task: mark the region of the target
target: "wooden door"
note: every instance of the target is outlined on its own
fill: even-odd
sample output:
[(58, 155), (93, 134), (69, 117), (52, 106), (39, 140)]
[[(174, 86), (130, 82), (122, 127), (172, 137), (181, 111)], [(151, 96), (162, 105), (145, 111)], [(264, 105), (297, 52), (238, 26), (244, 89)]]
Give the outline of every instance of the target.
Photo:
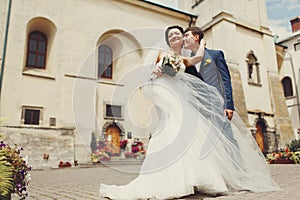
[(264, 143), (263, 130), (260, 124), (258, 122), (256, 125), (256, 133), (255, 138), (258, 145), (261, 151), (264, 152)]
[(120, 154), (120, 132), (119, 128), (118, 128), (114, 126), (111, 126), (107, 128), (106, 135), (106, 140), (108, 143), (108, 144), (110, 151), (113, 155)]

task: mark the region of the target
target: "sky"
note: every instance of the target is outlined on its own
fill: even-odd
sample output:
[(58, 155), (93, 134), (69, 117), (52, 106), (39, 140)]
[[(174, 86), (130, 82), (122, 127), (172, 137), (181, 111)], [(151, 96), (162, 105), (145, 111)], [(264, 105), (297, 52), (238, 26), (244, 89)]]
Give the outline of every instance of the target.
[[(278, 35), (279, 39), (280, 40), (288, 37), (292, 35), (292, 32), (290, 23), (290, 19), (291, 19), (295, 17), (300, 16), (300, 0), (266, 0), (267, 12), (268, 17), (269, 27), (274, 35)], [(177, 8), (177, 1), (179, 0), (150, 0), (153, 2), (158, 3), (175, 8)]]
[(295, 17), (300, 16), (300, 0), (266, 0), (267, 8), (267, 12), (268, 16), (269, 26), (274, 35), (277, 34), (279, 37), (279, 39), (282, 39), (292, 35), (290, 20)]

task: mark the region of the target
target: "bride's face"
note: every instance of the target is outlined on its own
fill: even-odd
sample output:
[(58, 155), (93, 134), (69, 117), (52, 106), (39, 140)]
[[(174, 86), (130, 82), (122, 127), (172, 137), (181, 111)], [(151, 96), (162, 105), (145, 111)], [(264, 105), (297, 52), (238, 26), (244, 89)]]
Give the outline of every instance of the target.
[(168, 38), (171, 49), (172, 48), (180, 47), (181, 48), (183, 44), (183, 35), (180, 31), (179, 29), (175, 28), (173, 29), (171, 29), (168, 34)]

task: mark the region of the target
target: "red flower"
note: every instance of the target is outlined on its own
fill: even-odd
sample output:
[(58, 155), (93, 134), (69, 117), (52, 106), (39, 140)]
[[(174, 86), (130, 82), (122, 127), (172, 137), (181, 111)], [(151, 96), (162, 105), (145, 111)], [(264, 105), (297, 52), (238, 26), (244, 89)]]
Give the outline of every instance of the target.
[(49, 154), (43, 154), (43, 158), (44, 160), (48, 160), (49, 158)]
[(128, 142), (127, 140), (121, 140), (120, 143), (120, 148), (124, 150), (125, 150)]

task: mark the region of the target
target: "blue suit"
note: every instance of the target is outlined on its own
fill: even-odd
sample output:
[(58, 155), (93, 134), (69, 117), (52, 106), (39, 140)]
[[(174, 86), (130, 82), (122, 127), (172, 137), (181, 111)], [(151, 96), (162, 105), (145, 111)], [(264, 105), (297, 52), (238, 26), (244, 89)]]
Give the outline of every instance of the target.
[[(219, 91), (223, 98), (225, 103), (223, 108), (234, 110), (234, 104), (233, 100), (232, 93), (231, 79), (227, 64), (226, 63), (223, 52), (219, 50), (211, 50), (205, 48), (204, 56), (200, 66), (200, 70), (198, 72), (195, 66), (190, 66), (186, 68), (185, 72), (195, 76), (199, 78), (209, 85), (213, 86)], [(204, 115), (206, 117), (211, 119), (212, 124), (216, 123), (217, 124), (223, 124), (223, 128), (222, 132), (239, 150), (239, 146), (233, 135), (230, 122), (227, 117), (223, 119), (221, 118)], [(202, 149), (201, 156), (206, 154), (209, 149)], [(208, 131), (215, 131), (212, 125)], [(242, 158), (239, 154), (237, 159), (238, 159), (242, 162)], [(232, 149), (225, 149), (231, 154)], [(218, 113), (222, 115), (224, 113)]]
[(227, 64), (225, 60), (223, 52), (221, 50), (217, 50), (205, 49), (205, 52), (204, 57), (200, 66), (200, 73), (203, 78), (204, 82), (208, 84), (217, 88), (223, 97), (225, 102), (225, 103), (224, 107), (227, 109), (234, 110), (234, 103), (232, 94), (232, 90), (231, 79)]

